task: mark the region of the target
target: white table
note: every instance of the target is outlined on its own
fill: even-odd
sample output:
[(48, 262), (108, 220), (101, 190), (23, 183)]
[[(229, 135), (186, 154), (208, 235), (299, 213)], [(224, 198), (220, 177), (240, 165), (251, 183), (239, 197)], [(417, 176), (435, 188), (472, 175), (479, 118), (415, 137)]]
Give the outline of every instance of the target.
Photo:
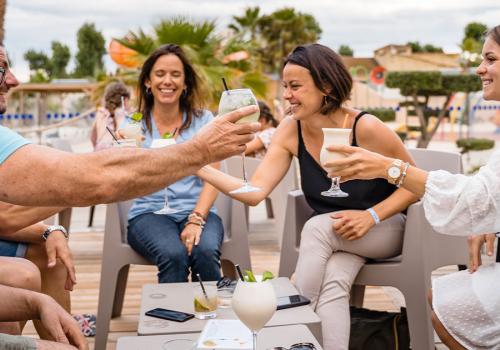
[[(192, 290), (194, 287), (195, 283), (171, 283), (167, 284), (148, 284), (143, 286), (141, 300), (141, 308), (138, 329), (138, 335), (145, 335), (175, 334), (184, 333), (196, 333), (201, 332), (207, 320), (200, 320), (195, 318), (182, 323), (155, 318), (145, 315), (146, 311), (156, 308), (163, 308), (190, 313), (194, 313), (193, 295)], [(317, 339), (322, 339), (321, 334), (321, 322), (316, 313), (312, 310), (310, 306), (306, 305), (277, 311), (265, 327), (269, 327), (298, 324), (302, 324), (306, 325)], [(272, 280), (271, 282), (274, 286), (277, 297), (295, 295), (299, 293), (297, 291), (288, 278), (280, 277)], [(231, 308), (224, 309), (218, 308), (217, 313), (217, 319), (237, 319), (237, 317)]]
[[(257, 349), (262, 350), (280, 346), (288, 347), (294, 344), (304, 342), (313, 343), (317, 350), (322, 350), (322, 348), (317, 340), (306, 326), (302, 325), (290, 325), (286, 326), (281, 326), (264, 328), (259, 332), (258, 339)], [(123, 337), (118, 339), (116, 350), (163, 350), (163, 344), (167, 341), (177, 339), (190, 339), (196, 341), (201, 333), (185, 333), (183, 334), (178, 334), (147, 336)]]

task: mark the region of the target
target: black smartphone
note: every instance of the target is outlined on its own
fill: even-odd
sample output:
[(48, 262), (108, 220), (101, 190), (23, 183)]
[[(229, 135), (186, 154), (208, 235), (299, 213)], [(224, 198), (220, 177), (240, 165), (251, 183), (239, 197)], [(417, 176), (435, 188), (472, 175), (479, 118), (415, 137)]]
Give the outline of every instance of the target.
[(179, 322), (183, 322), (190, 319), (194, 317), (194, 315), (193, 314), (177, 311), (164, 309), (162, 308), (156, 308), (146, 312), (145, 315), (158, 318), (174, 321)]
[(305, 297), (301, 295), (291, 295), (293, 296), (289, 296), (281, 297), (277, 298), (277, 310), (285, 309), (299, 306), (306, 305), (310, 303), (310, 300)]

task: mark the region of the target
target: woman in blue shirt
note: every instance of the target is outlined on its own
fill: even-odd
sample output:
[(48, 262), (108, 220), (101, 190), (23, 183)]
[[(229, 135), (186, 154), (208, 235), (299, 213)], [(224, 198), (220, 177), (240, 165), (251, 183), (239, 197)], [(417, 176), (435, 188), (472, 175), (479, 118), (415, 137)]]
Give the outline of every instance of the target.
[[(220, 276), (220, 249), (224, 235), (222, 221), (216, 214), (213, 205), (218, 193), (216, 189), (195, 176), (188, 176), (169, 186), (167, 190), (169, 206), (178, 211), (172, 214), (162, 215), (153, 213), (163, 207), (165, 194), (164, 190), (136, 199), (129, 213), (128, 242), (140, 254), (158, 266), (159, 270), (158, 277), (160, 283), (173, 282), (186, 282), (190, 271), (194, 281), (198, 272), (203, 280), (218, 280)], [(200, 128), (211, 121), (214, 116), (208, 111), (200, 108), (202, 102), (199, 78), (180, 46), (168, 44), (160, 47), (151, 54), (143, 65), (138, 82), (139, 100), (139, 111), (143, 113), (144, 146), (149, 147), (154, 139), (158, 139), (166, 133), (175, 134), (176, 143), (181, 143), (191, 139)], [(211, 165), (219, 168), (219, 163)]]

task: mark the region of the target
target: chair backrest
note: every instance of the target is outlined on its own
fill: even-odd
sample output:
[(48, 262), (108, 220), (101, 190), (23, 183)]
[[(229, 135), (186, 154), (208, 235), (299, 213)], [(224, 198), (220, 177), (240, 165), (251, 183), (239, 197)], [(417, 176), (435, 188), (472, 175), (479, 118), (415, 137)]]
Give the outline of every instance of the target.
[[(271, 201), (275, 219), (276, 221), (276, 230), (280, 235), (283, 231), (287, 198), (289, 192), (298, 188), (297, 167), (295, 160), (293, 158), (289, 169), (282, 179), (269, 195)], [(235, 156), (226, 160), (227, 169), (226, 172), (230, 175), (240, 178), (243, 178), (242, 163), (241, 156)], [(247, 157), (245, 160), (245, 166), (249, 180), (252, 177), (262, 160), (255, 158)], [(247, 209), (247, 218), (248, 216), (248, 206)]]
[(462, 162), (460, 154), (458, 153), (443, 151), (417, 148), (415, 149), (410, 149), (409, 151), (415, 162), (418, 167), (424, 170), (429, 171), (439, 170), (442, 169), (454, 174), (458, 173), (462, 173)]

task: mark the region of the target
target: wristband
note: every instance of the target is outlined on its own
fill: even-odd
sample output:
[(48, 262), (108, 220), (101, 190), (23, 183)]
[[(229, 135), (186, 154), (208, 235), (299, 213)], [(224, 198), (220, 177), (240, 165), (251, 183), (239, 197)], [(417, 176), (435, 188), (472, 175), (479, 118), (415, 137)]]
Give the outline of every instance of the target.
[(47, 240), (50, 234), (54, 231), (61, 231), (67, 240), (69, 236), (69, 235), (65, 228), (61, 225), (51, 225), (43, 232), (42, 237), (45, 241)]
[(375, 223), (375, 225), (379, 224), (380, 223), (380, 219), (379, 217), (373, 208), (367, 208), (369, 209), (365, 209), (369, 212)]

